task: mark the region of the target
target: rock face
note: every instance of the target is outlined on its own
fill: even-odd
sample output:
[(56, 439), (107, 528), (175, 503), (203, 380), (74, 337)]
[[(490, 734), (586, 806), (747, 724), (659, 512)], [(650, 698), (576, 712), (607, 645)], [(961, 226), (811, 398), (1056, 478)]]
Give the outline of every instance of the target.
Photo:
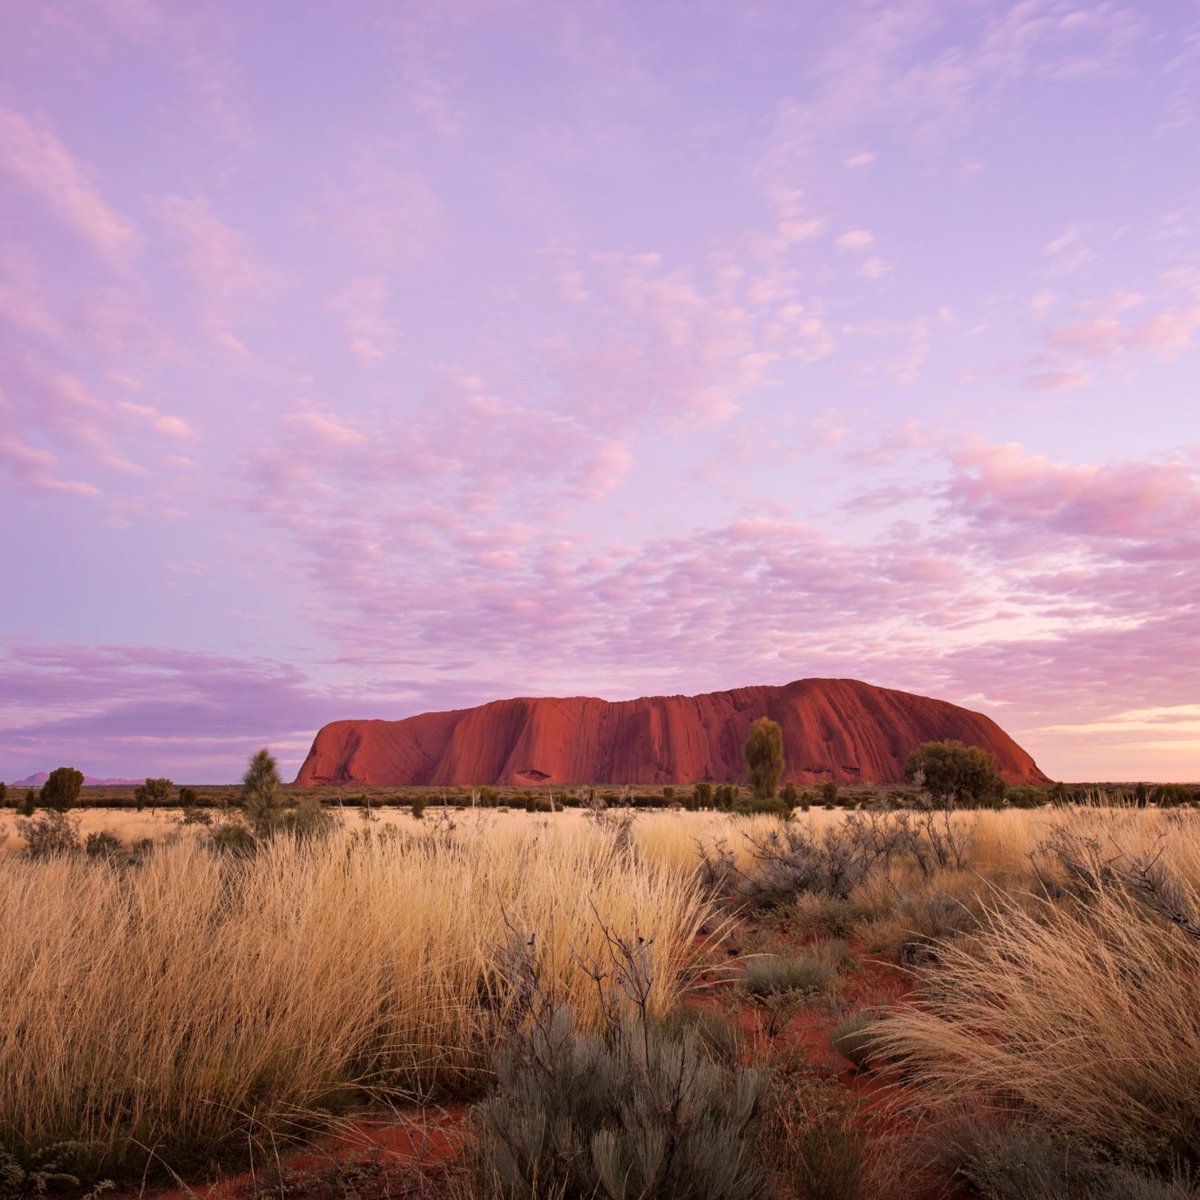
[(1047, 781), (1031, 757), (988, 717), (945, 702), (851, 680), (806, 679), (778, 687), (749, 687), (691, 697), (673, 696), (611, 702), (589, 697), (508, 699), (464, 710), (427, 713), (397, 721), (343, 719), (320, 729), (295, 781), (300, 785), (356, 783), (367, 785), (687, 784), (703, 780), (740, 783), (745, 777), (742, 748), (752, 721), (766, 715), (782, 726), (786, 764), (784, 779), (800, 784), (820, 781), (901, 783), (906, 756), (922, 742), (954, 739), (989, 750), (1009, 783), (1038, 783)]

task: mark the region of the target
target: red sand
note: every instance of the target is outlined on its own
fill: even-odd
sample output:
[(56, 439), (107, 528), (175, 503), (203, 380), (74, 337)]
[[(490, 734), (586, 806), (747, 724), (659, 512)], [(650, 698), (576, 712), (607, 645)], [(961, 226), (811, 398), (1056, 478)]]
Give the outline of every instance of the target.
[[(375, 1160), (386, 1173), (384, 1192), (391, 1197), (426, 1196), (443, 1171), (459, 1159), (468, 1106), (460, 1105), (416, 1110), (399, 1116), (367, 1115), (342, 1125), (338, 1131), (305, 1148), (282, 1151), (277, 1159), (260, 1162), (256, 1167), (212, 1183), (193, 1185), (181, 1181), (177, 1188), (118, 1194), (117, 1200), (204, 1200), (236, 1200), (256, 1193), (303, 1197), (310, 1189), (305, 1186), (307, 1177), (316, 1183), (325, 1175), (324, 1184), (313, 1188), (323, 1194), (336, 1187), (335, 1169), (340, 1164)], [(281, 1189), (280, 1174), (288, 1180)]]
[(851, 680), (807, 679), (779, 687), (749, 687), (691, 697), (675, 696), (611, 702), (593, 698), (522, 698), (496, 701), (471, 709), (421, 714), (401, 721), (343, 720), (323, 726), (296, 778), (296, 784), (432, 785), (436, 786), (690, 783), (706, 779), (733, 783), (745, 778), (742, 749), (751, 722), (765, 715), (782, 725), (787, 765), (783, 779), (802, 784), (832, 779), (842, 782), (899, 783), (907, 755), (922, 742), (954, 739), (989, 750), (1010, 784), (1047, 782), (1031, 757), (988, 717), (949, 703)]

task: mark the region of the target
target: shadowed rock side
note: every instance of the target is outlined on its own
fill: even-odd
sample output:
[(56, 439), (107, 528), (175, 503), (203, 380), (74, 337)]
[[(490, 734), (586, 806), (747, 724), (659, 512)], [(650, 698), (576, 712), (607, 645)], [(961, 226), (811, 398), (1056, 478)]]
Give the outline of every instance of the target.
[(295, 782), (300, 785), (358, 783), (366, 785), (643, 784), (741, 781), (745, 777), (742, 749), (751, 721), (765, 715), (781, 723), (789, 781), (808, 783), (831, 778), (843, 782), (901, 783), (906, 756), (922, 742), (954, 739), (989, 750), (1009, 783), (1037, 783), (1047, 781), (1031, 757), (988, 717), (945, 702), (851, 680), (807, 679), (779, 687), (750, 687), (695, 696), (651, 697), (615, 703), (588, 697), (498, 700), (475, 708), (423, 714), (399, 721), (345, 720), (327, 724), (318, 733)]

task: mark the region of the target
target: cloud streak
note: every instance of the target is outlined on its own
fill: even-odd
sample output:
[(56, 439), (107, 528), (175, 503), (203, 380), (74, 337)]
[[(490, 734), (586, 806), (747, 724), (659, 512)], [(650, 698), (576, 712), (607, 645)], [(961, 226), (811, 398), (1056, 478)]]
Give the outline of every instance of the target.
[(31, 118), (9, 107), (0, 106), (0, 166), (25, 189), (41, 207), (52, 213), (89, 249), (111, 266), (124, 269), (128, 266), (139, 245), (139, 234), (133, 223), (106, 202), (92, 178), (92, 174), (66, 147), (45, 119)]

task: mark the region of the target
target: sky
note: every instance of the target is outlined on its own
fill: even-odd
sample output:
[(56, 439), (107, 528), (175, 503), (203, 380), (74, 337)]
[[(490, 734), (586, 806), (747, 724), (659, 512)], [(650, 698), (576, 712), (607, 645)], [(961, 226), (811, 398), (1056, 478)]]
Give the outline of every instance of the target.
[(205, 2), (153, 0), (4, 0), (0, 29), (0, 779), (71, 764), (93, 775), (228, 782), (262, 744), (294, 772), (323, 722), (464, 706), (506, 696), (693, 693), (818, 676), (849, 677), (938, 697), (990, 714), (1056, 779), (1200, 780), (1200, 8), (1194, 0), (1131, 4), (1046, 0), (720, 0)]

